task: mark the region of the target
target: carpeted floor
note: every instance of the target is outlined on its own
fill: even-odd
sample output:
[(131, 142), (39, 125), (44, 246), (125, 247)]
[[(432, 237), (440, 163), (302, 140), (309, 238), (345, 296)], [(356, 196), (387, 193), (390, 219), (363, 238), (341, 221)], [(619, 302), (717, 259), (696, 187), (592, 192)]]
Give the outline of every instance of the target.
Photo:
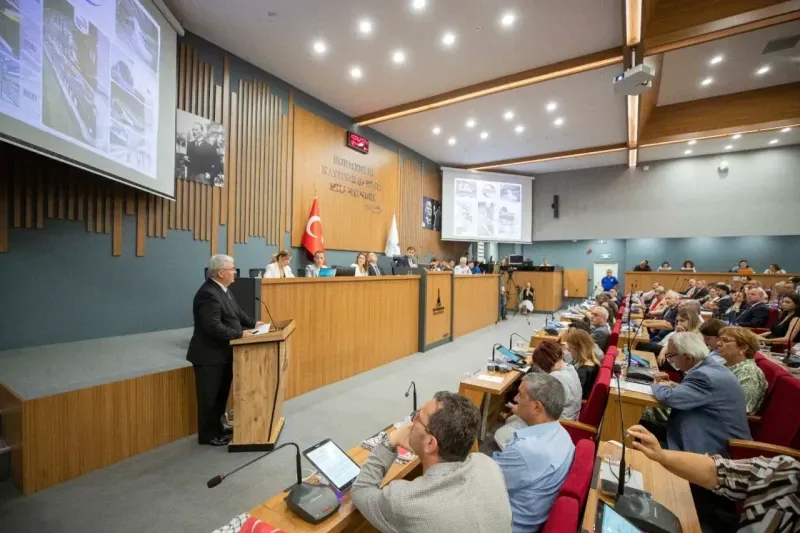
[[(0, 531), (6, 533), (41, 532), (76, 533), (209, 532), (293, 484), (293, 450), (282, 450), (231, 477), (214, 489), (207, 489), (205, 482), (217, 473), (226, 472), (259, 454), (228, 454), (225, 448), (198, 447), (195, 437), (189, 437), (27, 497), (20, 496), (8, 482), (0, 484)], [(330, 436), (345, 450), (412, 411), (411, 399), (403, 397), (410, 381), (416, 381), (420, 405), (439, 390), (457, 391), (460, 379), (484, 365), (494, 342), (507, 343), (510, 333), (515, 332), (527, 338), (544, 324), (544, 315), (534, 315), (528, 324), (524, 317), (516, 317), (473, 333), (427, 353), (419, 353), (288, 401), (283, 408), (287, 423), (280, 442), (294, 441), (303, 448)]]

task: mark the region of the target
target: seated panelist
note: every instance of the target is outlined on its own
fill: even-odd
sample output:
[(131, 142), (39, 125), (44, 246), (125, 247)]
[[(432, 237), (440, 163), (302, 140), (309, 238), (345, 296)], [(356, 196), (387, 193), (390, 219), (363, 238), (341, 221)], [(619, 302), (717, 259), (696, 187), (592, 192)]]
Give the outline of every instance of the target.
[(305, 271), (306, 277), (319, 277), (320, 270), (323, 268), (327, 268), (325, 264), (325, 251), (320, 250), (315, 252), (313, 258), (313, 263), (305, 267)]
[(369, 272), (366, 253), (360, 252), (357, 255), (355, 263), (351, 265), (351, 268), (355, 268), (355, 277), (366, 277), (370, 275)]
[(266, 266), (264, 278), (291, 278), (295, 277), (289, 265), (292, 256), (290, 252), (286, 250), (282, 250), (273, 255), (273, 261)]
[(417, 252), (413, 246), (408, 246), (405, 256), (395, 256), (395, 267), (407, 267), (414, 268), (418, 266), (417, 260), (415, 256)]
[(370, 276), (377, 276), (384, 275), (384, 273), (378, 264), (378, 260), (377, 255), (373, 252), (369, 252), (368, 256), (368, 261), (369, 265), (368, 267)]

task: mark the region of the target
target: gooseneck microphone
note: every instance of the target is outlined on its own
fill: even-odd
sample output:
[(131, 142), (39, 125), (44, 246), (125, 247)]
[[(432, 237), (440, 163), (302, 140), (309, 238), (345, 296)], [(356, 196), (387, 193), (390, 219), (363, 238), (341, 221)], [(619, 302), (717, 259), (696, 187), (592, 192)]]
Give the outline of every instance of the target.
[(495, 352), (497, 348), (498, 347), (502, 347), (502, 344), (498, 343), (497, 343), (493, 345), (491, 353), (491, 359), (494, 363), (495, 359)]
[(208, 480), (207, 485), (208, 488), (213, 488), (219, 485), (223, 480), (269, 455), (287, 446), (294, 446), (296, 450), (296, 466), (297, 484), (300, 485), (302, 483), (301, 456), (300, 450), (297, 444), (291, 442), (287, 442), (273, 449), (225, 474), (219, 474)]
[(260, 302), (266, 311), (270, 319), (271, 323), (271, 327), (273, 327), (277, 330), (283, 329), (275, 322), (275, 321), (266, 303), (262, 300), (260, 296), (256, 295), (255, 299)]
[(518, 337), (524, 341), (529, 343), (529, 339), (527, 339), (519, 334), (515, 333), (512, 333), (509, 338), (509, 349), (512, 349), (512, 340), (514, 336)]
[(626, 458), (625, 454), (626, 450), (625, 439), (625, 431), (622, 404), (622, 397), (620, 381), (621, 372), (621, 368), (619, 364), (614, 364), (614, 373), (617, 382), (618, 396), (618, 402), (620, 414), (621, 434), (621, 446), (622, 446), (618, 477), (617, 491), (618, 497), (624, 495), (624, 489), (626, 465)]
[(405, 394), (406, 399), (413, 390), (413, 395), (412, 399), (413, 403), (413, 411), (411, 412), (415, 412), (418, 410), (417, 403), (417, 393), (416, 386), (414, 381), (411, 381), (411, 382), (408, 389)]

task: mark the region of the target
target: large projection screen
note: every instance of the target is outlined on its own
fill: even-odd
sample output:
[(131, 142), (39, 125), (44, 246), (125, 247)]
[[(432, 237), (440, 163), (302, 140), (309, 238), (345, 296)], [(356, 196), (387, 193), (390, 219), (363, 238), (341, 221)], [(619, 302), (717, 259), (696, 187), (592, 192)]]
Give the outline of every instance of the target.
[(532, 235), (533, 204), (532, 199), (533, 192), (532, 177), (519, 177), (508, 175), (448, 168), (442, 168), (443, 186), (442, 191), (442, 239), (464, 241), (492, 241), (508, 243), (531, 243)]
[(174, 164), (177, 38), (176, 32), (150, 0), (0, 0), (0, 138), (6, 141), (115, 180), (167, 197), (174, 198), (175, 181)]

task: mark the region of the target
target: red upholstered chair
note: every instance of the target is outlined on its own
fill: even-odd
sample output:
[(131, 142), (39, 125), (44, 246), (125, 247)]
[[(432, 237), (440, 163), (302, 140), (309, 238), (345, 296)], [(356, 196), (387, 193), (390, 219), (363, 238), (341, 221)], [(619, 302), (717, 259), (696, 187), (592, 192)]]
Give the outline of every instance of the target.
[(583, 439), (596, 440), (608, 399), (611, 376), (611, 371), (606, 368), (601, 368), (596, 379), (588, 400), (581, 410), (578, 421), (560, 419), (559, 421), (565, 428), (576, 445)]
[(605, 357), (602, 364), (602, 368), (606, 368), (612, 370), (617, 357), (618, 352), (618, 348), (615, 342), (612, 346), (611, 343), (605, 353)]
[(577, 501), (570, 497), (558, 497), (554, 502), (547, 519), (540, 533), (570, 533), (578, 531), (578, 526), (580, 509)]
[(773, 326), (779, 322), (780, 316), (780, 310), (776, 308), (772, 307), (769, 310), (769, 317), (765, 327), (768, 330)]
[(800, 443), (800, 408), (800, 380), (787, 373), (777, 378), (768, 406), (762, 412), (761, 417), (750, 417), (753, 441), (744, 441), (733, 439), (729, 441), (731, 456), (735, 458), (753, 457), (760, 455), (770, 456), (783, 453), (775, 450), (775, 447), (789, 447)]
[(586, 439), (582, 439), (576, 445), (573, 461), (567, 476), (564, 481), (558, 493), (558, 497), (567, 496), (577, 500), (579, 505), (579, 509), (583, 509), (588, 493), (593, 474), (595, 459), (596, 447), (593, 441)]
[(608, 345), (606, 349), (608, 351), (609, 348), (613, 346), (617, 346), (621, 330), (622, 322), (621, 320), (618, 320), (613, 328), (609, 337)]
[[(790, 376), (789, 372), (760, 353), (757, 352), (754, 357), (756, 364), (763, 372), (768, 385), (759, 413), (762, 414), (768, 409), (771, 402), (775, 387), (779, 378), (783, 376)], [(754, 432), (753, 428), (751, 423), (751, 432)]]

